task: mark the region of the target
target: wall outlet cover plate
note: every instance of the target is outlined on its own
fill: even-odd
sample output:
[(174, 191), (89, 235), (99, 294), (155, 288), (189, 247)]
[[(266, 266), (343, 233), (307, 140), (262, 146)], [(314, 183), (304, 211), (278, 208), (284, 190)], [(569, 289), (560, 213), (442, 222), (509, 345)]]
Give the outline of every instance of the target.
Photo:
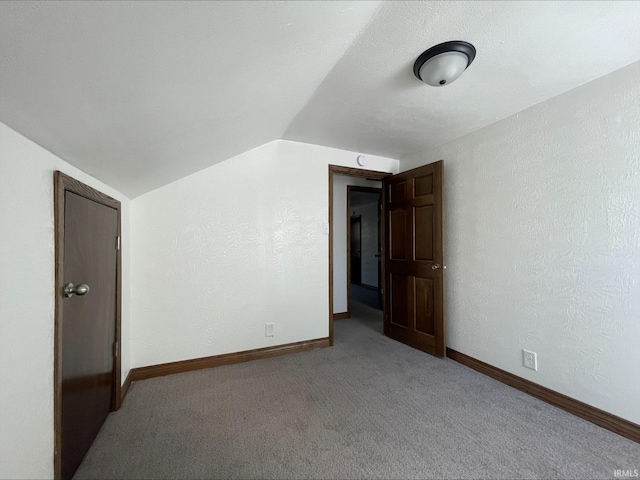
[(537, 354), (534, 352), (524, 349), (523, 350), (523, 363), (524, 367), (537, 371)]

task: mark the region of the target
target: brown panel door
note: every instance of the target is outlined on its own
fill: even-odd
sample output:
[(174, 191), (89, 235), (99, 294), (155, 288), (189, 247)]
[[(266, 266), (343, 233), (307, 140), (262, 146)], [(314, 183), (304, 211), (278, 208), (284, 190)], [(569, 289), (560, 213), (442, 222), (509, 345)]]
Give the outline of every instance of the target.
[(64, 192), (64, 284), (74, 283), (77, 293), (82, 293), (82, 285), (88, 285), (90, 291), (81, 295), (64, 296), (62, 313), (61, 380), (61, 473), (63, 478), (71, 478), (75, 472), (95, 438), (111, 408), (114, 383), (114, 349), (116, 318), (116, 291), (118, 216), (117, 210), (69, 191)]
[(386, 225), (385, 238), (385, 277), (384, 332), (390, 337), (411, 346), (440, 357), (445, 356), (444, 251), (444, 209), (443, 186), (443, 161), (435, 163), (384, 179), (385, 199), (384, 212)]

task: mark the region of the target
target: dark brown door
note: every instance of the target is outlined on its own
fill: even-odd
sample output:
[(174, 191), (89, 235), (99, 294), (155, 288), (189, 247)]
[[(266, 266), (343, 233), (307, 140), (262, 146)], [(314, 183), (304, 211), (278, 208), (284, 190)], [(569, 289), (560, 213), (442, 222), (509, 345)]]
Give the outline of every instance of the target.
[(435, 163), (384, 179), (385, 197), (386, 248), (385, 257), (385, 288), (384, 329), (386, 335), (411, 346), (440, 357), (445, 356), (444, 251), (444, 234), (443, 161)]
[(351, 283), (359, 285), (361, 284), (362, 261), (361, 254), (361, 216), (350, 217), (350, 247), (351, 269)]
[(66, 190), (64, 196), (64, 282), (67, 287), (70, 282), (74, 284), (76, 293), (63, 299), (62, 321), (61, 402), (61, 472), (63, 478), (71, 478), (94, 440), (112, 406), (114, 382), (114, 349), (116, 318), (116, 291), (118, 216), (118, 210)]

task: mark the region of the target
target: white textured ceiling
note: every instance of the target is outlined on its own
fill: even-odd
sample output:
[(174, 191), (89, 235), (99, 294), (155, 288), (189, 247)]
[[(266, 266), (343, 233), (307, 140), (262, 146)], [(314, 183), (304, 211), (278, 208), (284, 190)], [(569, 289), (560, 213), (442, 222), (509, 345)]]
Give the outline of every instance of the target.
[[(78, 167), (133, 197), (279, 137), (396, 158), (447, 142), (640, 59), (640, 2), (263, 2), (4, 2), (0, 2), (0, 121)], [(460, 79), (445, 88), (427, 87), (412, 76), (412, 63), (421, 52), (439, 42), (456, 39), (471, 41), (479, 51), (474, 63)]]
[(4, 2), (0, 2), (0, 121), (78, 167), (132, 197), (280, 137), (379, 6), (377, 2)]
[[(329, 74), (311, 100), (288, 128), (284, 138), (397, 158), (450, 141), (640, 59), (640, 2), (513, 1), (509, 2), (390, 2), (383, 4), (366, 30)], [(443, 88), (428, 87), (413, 77), (412, 66), (418, 55), (431, 46), (449, 40), (467, 40), (477, 48), (476, 60), (455, 83)]]

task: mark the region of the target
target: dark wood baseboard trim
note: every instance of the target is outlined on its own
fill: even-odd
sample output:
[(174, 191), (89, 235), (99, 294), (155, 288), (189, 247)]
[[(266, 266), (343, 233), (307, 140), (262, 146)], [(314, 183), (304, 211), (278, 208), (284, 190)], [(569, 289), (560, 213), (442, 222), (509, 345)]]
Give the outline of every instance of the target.
[(333, 314), (333, 320), (337, 320), (351, 318), (351, 315), (349, 311), (346, 312), (336, 313)]
[(126, 378), (124, 383), (122, 384), (121, 391), (120, 406), (122, 405), (131, 385), (132, 381), (132, 370), (130, 370)]
[(323, 338), (257, 349), (233, 353), (200, 358), (136, 368), (131, 370), (130, 377), (133, 382), (150, 378), (186, 372), (225, 365), (240, 363), (252, 360), (261, 359), (322, 348), (330, 346), (329, 338)]
[(584, 403), (580, 401), (522, 378), (481, 361), (452, 349), (447, 348), (447, 356), (453, 360), (499, 381), (507, 385), (522, 391), (541, 400), (597, 425), (634, 441), (640, 444), (640, 425), (634, 423)]

